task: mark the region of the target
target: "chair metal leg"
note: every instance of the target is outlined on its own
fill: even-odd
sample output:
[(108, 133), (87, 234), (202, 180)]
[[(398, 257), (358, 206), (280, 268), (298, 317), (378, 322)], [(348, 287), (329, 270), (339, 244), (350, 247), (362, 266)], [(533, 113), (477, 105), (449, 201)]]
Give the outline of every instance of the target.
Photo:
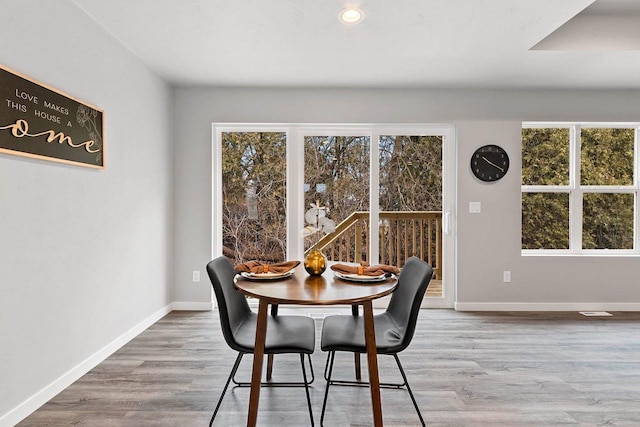
[[(305, 382), (276, 382), (268, 381), (266, 382), (262, 382), (261, 385), (263, 387), (277, 387), (275, 386), (284, 387), (300, 387), (305, 386)], [(311, 380), (307, 383), (310, 385), (314, 383), (315, 379), (315, 374), (312, 362), (311, 355), (307, 355), (308, 357), (309, 366), (311, 371)], [(232, 379), (235, 387), (250, 387), (251, 383), (249, 382), (238, 381), (234, 375)]]
[(304, 354), (300, 353), (301, 368), (302, 367), (303, 378), (305, 385), (305, 389), (308, 406), (309, 413), (312, 427), (314, 426), (314, 421), (310, 396), (309, 389), (309, 383), (307, 382), (307, 378), (304, 360)]
[(311, 371), (311, 381), (308, 383), (309, 385), (313, 383), (315, 379), (315, 375), (311, 357), (311, 355), (309, 354), (307, 355), (309, 364)]
[[(312, 427), (314, 426), (314, 421), (309, 390), (309, 386), (316, 380), (310, 354), (307, 355), (312, 376), (311, 381), (308, 381), (304, 361), (304, 354), (300, 352), (300, 357), (303, 376), (303, 383), (289, 382), (271, 382), (261, 383), (261, 386), (282, 386), (287, 387), (304, 386), (305, 388), (311, 423)], [(237, 387), (248, 387), (252, 384), (248, 382), (239, 382), (235, 380), (235, 376), (244, 355), (244, 353), (238, 353), (238, 355), (231, 370), (212, 416), (210, 420), (209, 427), (211, 427), (220, 407), (227, 390), (232, 380)]]
[(412, 391), (410, 387), (406, 376), (397, 354), (393, 354), (396, 361), (401, 374), (412, 401), (420, 420), (423, 427), (426, 426), (420, 410), (418, 406)]
[(325, 366), (323, 374), (325, 381), (329, 381), (329, 379), (327, 375), (329, 364), (330, 359), (332, 352), (328, 352), (327, 355), (327, 359), (325, 363)]
[[(335, 351), (333, 351), (328, 353), (327, 362), (325, 366), (325, 373), (326, 385), (321, 415), (321, 426), (323, 426), (323, 422), (324, 418), (327, 401), (328, 396), (329, 388), (331, 384), (331, 378), (333, 366), (335, 355)], [(327, 368), (328, 370), (328, 377), (327, 374)]]
[(238, 368), (240, 364), (242, 358), (244, 354), (239, 352), (228, 378), (226, 382), (221, 395), (217, 403), (216, 407), (210, 420), (209, 427), (211, 427), (219, 409), (228, 387)]
[[(331, 380), (331, 385), (348, 386), (354, 386), (369, 387), (370, 383), (366, 381), (361, 381), (358, 377), (357, 381), (334, 379)], [(396, 389), (406, 386), (406, 381), (402, 383), (388, 383), (380, 382), (380, 387), (385, 388), (392, 388)], [(327, 374), (327, 370), (329, 365), (329, 357), (331, 356), (331, 352), (327, 352), (327, 361), (325, 365), (324, 373), (324, 377), (325, 381), (329, 381)]]
[[(326, 406), (329, 387), (330, 385), (351, 386), (369, 386), (369, 382), (340, 380), (331, 380), (333, 366), (335, 358), (335, 352), (328, 352), (324, 372), (324, 378), (326, 382), (326, 386), (325, 393), (321, 415), (321, 427), (323, 423)], [(380, 383), (380, 386), (386, 388), (399, 388), (406, 387), (418, 416), (423, 427), (426, 425), (413, 393), (409, 385), (407, 377), (397, 354), (393, 354), (395, 360), (403, 380), (403, 383)]]
[(267, 362), (266, 379), (267, 381), (271, 381), (272, 377), (273, 365), (274, 356), (273, 354), (269, 354), (267, 357)]

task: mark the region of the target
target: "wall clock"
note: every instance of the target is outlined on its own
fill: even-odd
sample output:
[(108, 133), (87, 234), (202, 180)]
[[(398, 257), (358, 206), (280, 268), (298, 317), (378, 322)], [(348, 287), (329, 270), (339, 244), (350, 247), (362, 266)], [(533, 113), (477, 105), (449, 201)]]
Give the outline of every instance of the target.
[(507, 172), (509, 168), (509, 158), (506, 152), (502, 147), (495, 145), (486, 145), (478, 148), (472, 155), (470, 164), (473, 174), (479, 179), (486, 182), (492, 182), (501, 179)]

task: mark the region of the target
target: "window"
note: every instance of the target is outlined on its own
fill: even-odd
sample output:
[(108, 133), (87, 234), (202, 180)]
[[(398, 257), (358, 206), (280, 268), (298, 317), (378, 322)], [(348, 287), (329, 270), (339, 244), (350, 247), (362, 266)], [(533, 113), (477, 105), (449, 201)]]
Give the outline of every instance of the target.
[(637, 234), (638, 224), (637, 214), (638, 208), (638, 135), (640, 127), (636, 125), (600, 124), (524, 124), (522, 132), (522, 248), (524, 253), (549, 252), (572, 253), (601, 253), (614, 249), (616, 254), (627, 253), (640, 253)]

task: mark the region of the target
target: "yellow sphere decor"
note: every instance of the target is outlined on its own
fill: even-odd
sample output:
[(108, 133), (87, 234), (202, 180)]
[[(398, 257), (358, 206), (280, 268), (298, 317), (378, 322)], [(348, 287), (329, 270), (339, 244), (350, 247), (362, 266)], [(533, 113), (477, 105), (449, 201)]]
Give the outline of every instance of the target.
[(321, 275), (326, 270), (327, 266), (327, 260), (324, 254), (320, 251), (316, 250), (312, 250), (306, 257), (304, 261), (304, 265), (305, 269), (310, 275), (315, 276)]

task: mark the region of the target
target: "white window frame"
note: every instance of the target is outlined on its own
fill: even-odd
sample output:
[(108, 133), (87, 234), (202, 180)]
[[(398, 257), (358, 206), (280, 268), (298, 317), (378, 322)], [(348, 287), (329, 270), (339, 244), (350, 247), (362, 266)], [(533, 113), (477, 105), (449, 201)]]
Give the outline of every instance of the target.
[[(521, 249), (522, 255), (529, 256), (569, 255), (574, 256), (636, 256), (640, 255), (639, 213), (640, 209), (640, 168), (639, 151), (640, 123), (582, 122), (523, 122), (522, 129), (539, 128), (566, 128), (570, 129), (569, 154), (569, 185), (521, 185), (521, 193), (569, 193), (569, 249)], [(626, 186), (608, 186), (580, 185), (581, 157), (580, 135), (583, 128), (617, 128), (634, 129), (634, 169), (633, 184)], [(633, 249), (582, 249), (583, 196), (587, 193), (594, 193), (609, 194), (618, 193), (634, 195), (634, 224)]]

